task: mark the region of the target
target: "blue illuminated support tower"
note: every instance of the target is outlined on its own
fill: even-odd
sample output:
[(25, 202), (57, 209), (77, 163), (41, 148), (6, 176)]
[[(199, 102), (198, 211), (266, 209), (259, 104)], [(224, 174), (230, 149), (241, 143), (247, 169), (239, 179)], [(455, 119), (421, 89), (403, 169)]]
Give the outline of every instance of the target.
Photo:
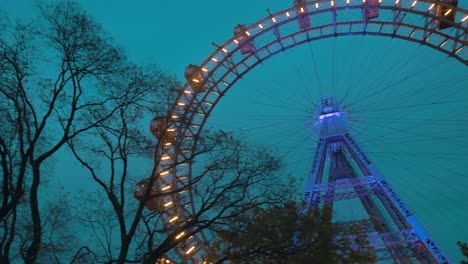
[[(317, 208), (326, 205), (333, 210), (332, 221), (342, 224), (352, 224), (362, 220), (368, 220), (369, 224), (365, 229), (368, 242), (375, 253), (379, 261), (391, 261), (395, 263), (450, 263), (448, 259), (399, 197), (376, 167), (367, 157), (350, 135), (347, 125), (334, 98), (333, 97), (322, 98), (319, 119), (320, 130), (319, 139), (311, 171), (304, 194), (301, 210), (302, 215)], [(340, 207), (344, 209), (344, 213), (338, 214)], [(351, 212), (350, 207), (357, 209)]]

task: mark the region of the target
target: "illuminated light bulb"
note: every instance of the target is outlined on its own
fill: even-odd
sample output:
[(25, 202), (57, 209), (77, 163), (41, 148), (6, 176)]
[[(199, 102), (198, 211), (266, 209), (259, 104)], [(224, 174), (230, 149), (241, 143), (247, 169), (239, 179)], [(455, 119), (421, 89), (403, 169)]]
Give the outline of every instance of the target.
[(222, 51), (226, 53), (229, 52), (224, 48), (222, 48)]
[(366, 1), (367, 0), (363, 0), (362, 3), (365, 3)]
[(411, 7), (413, 7), (417, 4), (417, 0), (416, 0), (412, 3)]
[(460, 21), (462, 22), (466, 22), (464, 21), (468, 20), (468, 16), (466, 16)]
[(176, 119), (179, 117), (176, 115), (172, 115), (171, 118)]
[(204, 72), (208, 72), (209, 71), (205, 68), (202, 68), (203, 73)]
[(350, 0), (347, 0), (346, 3), (348, 6), (350, 2)]
[(446, 11), (444, 15), (445, 16), (446, 16), (451, 13), (452, 9), (450, 9)]
[(272, 20), (275, 24), (276, 22), (276, 20), (273, 16)]
[(178, 239), (184, 235), (185, 233), (186, 232), (182, 232), (174, 238)]
[(169, 132), (174, 132), (175, 130), (175, 128), (170, 128), (166, 130)]
[(170, 184), (169, 186), (167, 186), (161, 189), (163, 191), (167, 190), (171, 188)]
[(181, 106), (185, 106), (185, 103), (181, 102), (178, 102), (178, 105)]
[(189, 94), (193, 93), (192, 92), (188, 90), (185, 90), (184, 93)]
[(428, 10), (432, 10), (434, 8), (435, 4), (433, 3), (429, 8)]
[(236, 40), (233, 41), (237, 44), (240, 43)]
[(455, 55), (456, 54), (462, 50), (463, 48), (464, 47), (460, 47), (459, 49), (455, 51)]
[(263, 25), (262, 24), (258, 24), (258, 27), (261, 29), (263, 29)]
[(250, 36), (251, 35), (250, 32), (246, 31), (245, 30), (246, 35)]
[(334, 5), (334, 1), (332, 0), (331, 3), (332, 8)]
[(190, 254), (195, 248), (195, 246), (193, 246), (188, 250), (187, 250), (186, 254)]
[(163, 145), (168, 146), (172, 145), (172, 143), (170, 142), (168, 142)]
[(199, 83), (200, 81), (197, 79), (192, 79), (193, 82)]
[(286, 16), (289, 17), (290, 17), (290, 16), (289, 12), (286, 12)]
[(415, 32), (414, 31), (410, 34), (410, 38), (412, 38)]
[(173, 217), (173, 218), (169, 220), (169, 222), (173, 222), (178, 219), (178, 216), (177, 216)]
[(170, 156), (164, 156), (160, 159), (162, 160), (166, 160), (170, 159)]
[(398, 4), (400, 0), (396, 0), (395, 5), (397, 5)]
[(172, 200), (171, 202), (166, 202), (168, 203), (164, 204), (165, 207), (169, 206), (173, 204)]
[(164, 171), (159, 174), (162, 176), (169, 174), (169, 171)]
[(319, 8), (319, 4), (317, 3), (315, 5), (317, 10)]
[(304, 11), (304, 8), (302, 6), (300, 9), (301, 13), (305, 12)]
[(214, 58), (211, 58), (212, 61), (217, 62), (219, 61), (217, 59), (213, 57)]

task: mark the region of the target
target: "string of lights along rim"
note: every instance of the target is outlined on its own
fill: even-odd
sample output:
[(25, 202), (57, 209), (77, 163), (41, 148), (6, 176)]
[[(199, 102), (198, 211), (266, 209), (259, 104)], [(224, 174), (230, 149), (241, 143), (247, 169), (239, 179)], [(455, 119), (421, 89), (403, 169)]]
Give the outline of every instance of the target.
[[(210, 114), (219, 101), (234, 84), (251, 70), (271, 57), (294, 47), (323, 39), (361, 35), (395, 38), (423, 45), (449, 56), (463, 64), (468, 65), (468, 52), (466, 48), (468, 37), (468, 11), (458, 7), (458, 0), (337, 0), (315, 1), (295, 0), (290, 8), (276, 13), (268, 13), (267, 17), (251, 25), (240, 24), (233, 29), (233, 37), (220, 46), (204, 61), (197, 65), (190, 64), (185, 70), (186, 83), (180, 91), (167, 116), (155, 117), (149, 128), (158, 141), (154, 175), (137, 184), (137, 194), (151, 187), (151, 192), (160, 194), (169, 193), (147, 202), (146, 207), (161, 214), (167, 227), (179, 226), (190, 219), (194, 212), (191, 190), (187, 189), (175, 194), (171, 191), (187, 185), (190, 180), (192, 169), (190, 159), (197, 147), (197, 140)], [(308, 181), (299, 213), (305, 213), (323, 205), (333, 206), (337, 201), (353, 199), (361, 203), (371, 223), (368, 227), (368, 245), (374, 249), (379, 260), (389, 260), (400, 263), (450, 263), (447, 257), (392, 188), (390, 184), (356, 142), (340, 110), (340, 105), (332, 94), (321, 98), (316, 118), (319, 123), (318, 138), (310, 175), (304, 175)], [(204, 263), (201, 258), (208, 241), (203, 232), (192, 235), (186, 230), (181, 232), (174, 238), (183, 241), (184, 247), (177, 247), (176, 251), (180, 258), (193, 263)], [(158, 262), (164, 263), (176, 263), (167, 256)], [(328, 19), (314, 20), (315, 16), (324, 15)]]

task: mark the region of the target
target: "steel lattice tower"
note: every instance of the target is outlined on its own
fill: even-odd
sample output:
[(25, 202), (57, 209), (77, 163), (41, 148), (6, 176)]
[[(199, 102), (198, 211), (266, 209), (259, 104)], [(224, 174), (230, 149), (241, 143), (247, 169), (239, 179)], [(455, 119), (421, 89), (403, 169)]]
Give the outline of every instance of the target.
[[(326, 205), (334, 209), (337, 203), (344, 200), (353, 201), (361, 206), (364, 217), (368, 219), (371, 224), (366, 228), (369, 244), (374, 250), (379, 260), (390, 260), (396, 263), (450, 263), (448, 259), (399, 197), (376, 167), (367, 157), (350, 135), (348, 128), (333, 97), (322, 98), (319, 117), (320, 125), (319, 139), (313, 164), (304, 195), (301, 213), (305, 213), (321, 206)], [(352, 224), (352, 220), (341, 224)]]

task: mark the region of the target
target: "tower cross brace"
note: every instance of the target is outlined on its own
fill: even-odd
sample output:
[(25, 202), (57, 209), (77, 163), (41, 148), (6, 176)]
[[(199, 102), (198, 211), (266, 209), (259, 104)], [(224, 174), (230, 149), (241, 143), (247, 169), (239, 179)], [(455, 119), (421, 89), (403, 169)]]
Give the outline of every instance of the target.
[(341, 114), (333, 97), (323, 97), (321, 104), (321, 108), (319, 113), (320, 133), (312, 166), (303, 197), (300, 213), (305, 214), (312, 211), (316, 208), (326, 205), (332, 209), (339, 201), (348, 200), (361, 204), (364, 212), (361, 219), (367, 219), (371, 224), (366, 233), (368, 244), (374, 251), (378, 260), (392, 260), (396, 263), (451, 263), (446, 256), (393, 189), (383, 175), (368, 158), (351, 136), (347, 125)]

